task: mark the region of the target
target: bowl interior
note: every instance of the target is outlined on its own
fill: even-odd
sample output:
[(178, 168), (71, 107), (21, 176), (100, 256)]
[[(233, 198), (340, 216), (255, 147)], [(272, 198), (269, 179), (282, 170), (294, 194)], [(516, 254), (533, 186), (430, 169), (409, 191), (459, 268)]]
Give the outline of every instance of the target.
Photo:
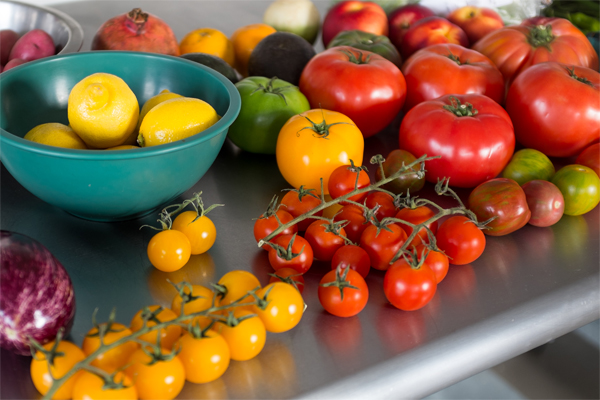
[(0, 29), (11, 29), (22, 35), (31, 30), (36, 29), (41, 29), (47, 32), (53, 39), (56, 46), (56, 52), (60, 54), (75, 52), (79, 51), (83, 44), (83, 31), (80, 25), (71, 17), (57, 10), (28, 4), (10, 1), (0, 1)]

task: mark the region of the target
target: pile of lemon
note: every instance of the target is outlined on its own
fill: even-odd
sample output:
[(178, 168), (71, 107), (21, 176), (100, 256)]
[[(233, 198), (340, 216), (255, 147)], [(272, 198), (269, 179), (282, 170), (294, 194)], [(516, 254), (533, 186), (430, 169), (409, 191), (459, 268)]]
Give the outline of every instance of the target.
[(165, 90), (146, 101), (140, 111), (138, 101), (134, 93), (120, 77), (106, 73), (95, 73), (78, 82), (71, 90), (68, 100), (68, 126), (60, 123), (47, 123), (36, 126), (25, 135), (25, 139), (48, 145), (74, 149), (98, 149), (115, 150), (154, 146), (181, 140), (201, 132), (216, 123), (220, 118), (212, 106), (203, 100), (187, 97)]

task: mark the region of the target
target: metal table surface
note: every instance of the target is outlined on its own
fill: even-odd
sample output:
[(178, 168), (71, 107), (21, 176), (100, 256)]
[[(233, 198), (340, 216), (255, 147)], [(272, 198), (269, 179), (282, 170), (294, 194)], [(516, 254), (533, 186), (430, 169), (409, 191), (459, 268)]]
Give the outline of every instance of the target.
[[(287, 333), (269, 334), (265, 348), (257, 358), (243, 362), (233, 361), (224, 376), (210, 384), (187, 384), (178, 398), (412, 398), (423, 397), (538, 346), (599, 318), (599, 207), (584, 216), (564, 218), (553, 227), (539, 228), (528, 226), (506, 237), (489, 237), (485, 253), (470, 265), (452, 267), (430, 304), (415, 312), (403, 312), (387, 304), (382, 288), (383, 273), (373, 270), (367, 278), (371, 297), (365, 309), (355, 318), (338, 318), (325, 313), (317, 299), (318, 282), (330, 265), (317, 262), (306, 275), (305, 300), (308, 306), (300, 325)], [(79, 219), (43, 202), (28, 192), (2, 166), (1, 173), (1, 229), (16, 231), (39, 240), (63, 263), (72, 278), (76, 293), (77, 311), (71, 339), (79, 345), (91, 325), (92, 311), (99, 306), (99, 319), (106, 319), (113, 306), (117, 309), (117, 320), (127, 324), (138, 309), (151, 304), (169, 305), (175, 292), (165, 278), (198, 284), (215, 282), (227, 271), (238, 269), (253, 271), (264, 284), (271, 270), (265, 252), (257, 248), (252, 233), (253, 220), (264, 211), (272, 196), (288, 186), (278, 171), (274, 157), (246, 154), (227, 141), (210, 171), (180, 199), (189, 198), (193, 192), (202, 191), (205, 204), (225, 203), (210, 214), (218, 230), (217, 242), (207, 254), (195, 257), (184, 269), (167, 275), (153, 268), (146, 257), (146, 246), (154, 231), (138, 229), (141, 225), (155, 223), (155, 214), (137, 220), (115, 223), (99, 223)], [(195, 28), (211, 26), (229, 35), (238, 27), (260, 21), (269, 1), (220, 1), (168, 1), (127, 2), (97, 1), (56, 4), (51, 6), (69, 14), (84, 27), (86, 51), (97, 28), (107, 19), (141, 5), (144, 10), (159, 16), (172, 26), (179, 39)], [(29, 358), (1, 352), (1, 398), (39, 398), (29, 378)], [(385, 155), (396, 147), (401, 115), (386, 130), (366, 140), (365, 161), (375, 154)], [(323, 16), (330, 3), (316, 1)], [(429, 185), (419, 194), (434, 197)]]

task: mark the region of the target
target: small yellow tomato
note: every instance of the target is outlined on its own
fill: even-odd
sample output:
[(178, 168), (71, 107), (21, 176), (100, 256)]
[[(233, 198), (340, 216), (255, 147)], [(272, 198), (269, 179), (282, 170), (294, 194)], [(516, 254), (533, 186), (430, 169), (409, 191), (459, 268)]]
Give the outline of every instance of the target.
[[(183, 311), (184, 315), (192, 314), (204, 311), (212, 307), (215, 294), (211, 289), (201, 285), (191, 285), (192, 289), (191, 297), (192, 296), (197, 298), (183, 305)], [(179, 317), (181, 314), (183, 299), (178, 293), (173, 299), (171, 306), (171, 310)], [(212, 321), (210, 317), (199, 316), (199, 317), (194, 318), (194, 324), (199, 323), (201, 328), (205, 328)], [(184, 293), (189, 294), (190, 290), (186, 287), (184, 287)], [(184, 323), (189, 323), (189, 320), (185, 320)]]
[(225, 288), (225, 294), (219, 300), (219, 306), (226, 306), (246, 296), (240, 303), (241, 304), (254, 302), (255, 298), (247, 293), (254, 289), (260, 289), (261, 285), (258, 279), (250, 272), (242, 270), (235, 270), (229, 272), (222, 276), (218, 283), (220, 285)]
[(114, 382), (121, 383), (126, 387), (118, 389), (104, 388), (104, 381), (97, 375), (87, 371), (82, 371), (74, 385), (72, 399), (75, 400), (138, 400), (138, 395), (137, 390), (129, 377), (125, 376), (122, 372), (115, 375)]
[[(132, 341), (128, 341), (99, 355), (90, 364), (110, 373), (125, 365), (132, 353), (139, 347), (137, 343)], [(110, 344), (124, 337), (132, 334), (132, 331), (124, 325), (116, 322), (113, 322), (108, 332), (104, 335), (103, 342), (106, 344)], [(98, 333), (98, 329), (94, 327), (87, 334), (83, 341), (82, 348), (86, 356), (91, 354), (97, 350), (100, 346), (100, 339)], [(107, 323), (100, 324), (101, 329), (107, 325)]]
[(296, 326), (300, 321), (302, 317), (304, 308), (304, 302), (302, 297), (298, 290), (293, 286), (287, 283), (281, 282), (274, 282), (257, 291), (257, 296), (266, 302), (264, 310), (258, 305), (253, 305), (253, 312), (257, 314), (264, 324), (267, 331), (276, 333), (288, 331)]
[[(130, 365), (126, 370), (127, 376), (132, 379), (138, 391), (139, 398), (143, 400), (148, 399), (156, 399), (169, 400), (175, 398), (181, 391), (185, 383), (185, 371), (181, 360), (176, 356), (168, 360), (160, 360), (150, 364), (152, 357), (147, 354), (140, 348), (132, 354), (128, 362)], [(162, 349), (162, 354), (167, 354), (171, 352), (163, 349)]]
[(147, 252), (149, 259), (152, 265), (161, 271), (170, 272), (178, 270), (184, 266), (188, 261), (191, 255), (191, 245), (189, 240), (185, 234), (179, 231), (171, 229), (167, 229), (159, 232), (153, 236), (148, 245)]
[[(63, 354), (57, 355), (54, 359), (53, 365), (48, 370), (48, 363), (43, 353), (37, 350), (36, 357), (32, 359), (30, 367), (30, 374), (35, 387), (42, 395), (46, 394), (53, 384), (53, 378), (58, 379), (64, 376), (77, 363), (81, 361), (85, 358), (84, 352), (77, 346), (70, 342), (60, 341), (55, 352)], [(53, 395), (51, 399), (71, 399), (74, 385), (79, 376), (80, 371), (68, 379), (61, 386)], [(43, 348), (49, 351), (54, 345), (54, 341), (44, 345)]]
[(178, 215), (173, 222), (172, 229), (182, 232), (188, 237), (191, 245), (191, 254), (196, 255), (204, 253), (210, 249), (214, 245), (216, 238), (216, 229), (214, 224), (207, 216), (202, 216), (194, 221), (198, 214), (196, 211), (185, 211)]
[[(173, 345), (179, 338), (181, 336), (182, 330), (180, 326), (175, 324), (171, 324), (165, 328), (160, 330), (160, 341), (161, 347), (168, 349), (172, 349)], [(170, 309), (162, 309), (160, 312), (156, 313), (153, 318), (148, 319), (146, 322), (146, 327), (152, 327), (159, 323), (172, 320), (179, 316)], [(143, 328), (144, 322), (143, 314), (146, 310), (142, 309), (135, 314), (130, 324), (130, 328), (132, 332), (136, 332)], [(139, 336), (138, 339), (154, 344), (157, 344), (158, 329)], [(153, 314), (159, 309), (160, 305), (152, 305), (148, 307), (148, 311)]]
[(219, 378), (228, 368), (230, 361), (230, 352), (228, 344), (222, 336), (213, 330), (208, 330), (203, 337), (196, 338), (191, 334), (187, 333), (183, 335), (179, 341), (179, 345), (180, 351), (178, 355), (183, 364), (186, 374), (186, 379), (191, 382), (196, 383), (205, 383), (213, 381)]
[(265, 345), (266, 339), (266, 330), (264, 325), (260, 318), (248, 310), (243, 310), (238, 307), (233, 311), (236, 321), (231, 325), (220, 322), (216, 324), (216, 331), (221, 334), (229, 346), (231, 359), (239, 361), (243, 361), (251, 359), (258, 355)]

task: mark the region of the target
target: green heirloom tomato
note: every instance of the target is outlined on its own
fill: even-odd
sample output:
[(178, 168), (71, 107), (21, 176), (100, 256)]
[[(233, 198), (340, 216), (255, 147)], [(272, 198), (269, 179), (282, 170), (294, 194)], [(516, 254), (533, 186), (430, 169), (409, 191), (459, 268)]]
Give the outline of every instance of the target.
[(330, 48), (340, 46), (349, 46), (361, 50), (366, 50), (378, 54), (392, 62), (400, 68), (402, 64), (401, 56), (396, 48), (389, 39), (388, 37), (382, 35), (378, 35), (358, 30), (350, 30), (338, 33), (332, 40), (326, 48)]
[(596, 173), (591, 169), (582, 165), (572, 164), (564, 167), (557, 171), (551, 181), (559, 188), (563, 195), (565, 203), (564, 210), (564, 214), (573, 216), (585, 214), (595, 208), (600, 201), (600, 179)]
[[(422, 189), (425, 183), (425, 177), (419, 178), (417, 173), (421, 166), (417, 164), (411, 168), (411, 170), (381, 187), (396, 194), (404, 194), (408, 191), (412, 194)], [(417, 160), (416, 157), (408, 151), (401, 149), (395, 149), (390, 152), (382, 164), (384, 176), (389, 177), (398, 171), (404, 166), (408, 165)], [(380, 181), (383, 177), (381, 169), (377, 167), (376, 172), (376, 179)]]
[(279, 132), (283, 125), (293, 116), (309, 110), (310, 106), (305, 96), (299, 91), (298, 87), (276, 77), (270, 78), (254, 76), (243, 79), (235, 84), (240, 94), (242, 103), (240, 113), (229, 129), (228, 136), (235, 145), (246, 151), (263, 154), (275, 154), (276, 145)]
[(500, 175), (503, 177), (514, 180), (521, 186), (532, 180), (542, 180), (549, 181), (555, 173), (555, 169), (552, 163), (548, 157), (540, 151), (533, 149), (523, 149), (514, 153), (511, 159)]

